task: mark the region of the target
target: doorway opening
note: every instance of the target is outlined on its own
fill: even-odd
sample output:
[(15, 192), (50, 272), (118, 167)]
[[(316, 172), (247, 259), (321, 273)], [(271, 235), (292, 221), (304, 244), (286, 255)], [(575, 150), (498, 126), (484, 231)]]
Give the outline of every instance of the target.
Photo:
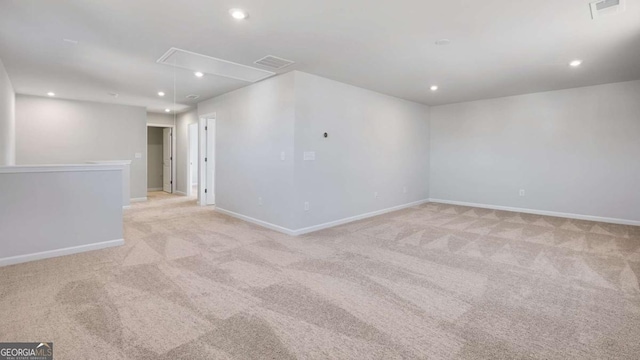
[(165, 125), (148, 125), (147, 130), (147, 191), (163, 191), (169, 193), (174, 193), (174, 173), (175, 171), (173, 163), (175, 147), (173, 139), (173, 126)]
[(216, 153), (215, 149), (216, 127), (216, 122), (215, 115), (208, 115), (200, 118), (199, 123), (200, 134), (199, 137), (199, 167), (202, 171), (199, 171), (199, 203), (201, 206), (212, 205), (216, 204), (215, 195), (215, 163)]

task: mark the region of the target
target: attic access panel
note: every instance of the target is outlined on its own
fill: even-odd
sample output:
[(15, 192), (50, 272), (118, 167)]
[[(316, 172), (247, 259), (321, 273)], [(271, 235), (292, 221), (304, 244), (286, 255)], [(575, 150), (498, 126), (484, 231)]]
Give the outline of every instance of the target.
[(158, 63), (202, 73), (220, 76), (253, 83), (266, 79), (276, 74), (276, 73), (212, 57), (176, 48), (171, 48), (156, 62)]

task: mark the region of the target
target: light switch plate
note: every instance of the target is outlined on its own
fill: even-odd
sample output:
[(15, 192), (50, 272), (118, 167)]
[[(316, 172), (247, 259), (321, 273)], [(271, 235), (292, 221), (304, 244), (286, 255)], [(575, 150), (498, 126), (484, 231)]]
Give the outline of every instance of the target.
[(139, 159), (142, 158), (142, 153), (135, 153), (135, 158)]
[(303, 154), (303, 160), (306, 161), (311, 161), (315, 160), (315, 152), (313, 151), (305, 151)]

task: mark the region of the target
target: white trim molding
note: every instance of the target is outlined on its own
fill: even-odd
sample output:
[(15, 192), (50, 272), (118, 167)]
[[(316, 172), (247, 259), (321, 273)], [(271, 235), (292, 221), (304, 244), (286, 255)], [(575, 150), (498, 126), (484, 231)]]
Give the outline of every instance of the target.
[(148, 198), (146, 197), (140, 197), (138, 198), (131, 198), (130, 201), (131, 203), (138, 202), (144, 202), (148, 200)]
[(605, 217), (568, 213), (540, 210), (492, 205), (465, 202), (439, 199), (429, 199), (429, 202), (436, 203), (464, 206), (497, 210), (523, 213), (547, 216), (581, 220), (601, 222), (625, 225), (640, 226), (640, 221)]
[(5, 173), (36, 173), (59, 172), (75, 172), (98, 171), (112, 171), (117, 170), (124, 171), (124, 165), (114, 164), (62, 164), (60, 165), (27, 165), (5, 166), (0, 166), (0, 174)]
[(174, 128), (176, 127), (175, 124), (170, 124), (152, 123), (147, 123), (147, 127), (163, 127)]
[(109, 241), (77, 246), (40, 252), (36, 253), (15, 256), (0, 259), (0, 267), (22, 263), (33, 261), (62, 256), (97, 250), (124, 245), (124, 239), (118, 239)]
[(380, 215), (387, 213), (396, 211), (420, 205), (429, 202), (428, 198), (410, 203), (400, 205), (367, 213), (333, 221), (321, 224), (299, 229), (294, 231), (294, 235), (300, 235), (309, 233), (329, 228), (364, 219)]
[(223, 214), (249, 222), (257, 225), (289, 235), (295, 235), (293, 230), (283, 227), (264, 221), (257, 219), (244, 215), (227, 210), (220, 208), (216, 206), (214, 210)]
[(157, 188), (147, 188), (147, 190), (148, 192), (153, 191), (161, 191), (164, 189), (161, 187)]
[(177, 195), (184, 196), (188, 196), (187, 193), (180, 191), (175, 191), (174, 193)]
[(292, 236), (297, 236), (329, 228), (364, 219), (407, 208), (420, 205), (429, 202), (429, 199), (425, 199), (414, 202), (400, 205), (367, 213), (354, 216), (333, 221), (295, 230), (290, 229), (240, 214), (216, 207), (215, 210), (219, 212), (254, 224)]

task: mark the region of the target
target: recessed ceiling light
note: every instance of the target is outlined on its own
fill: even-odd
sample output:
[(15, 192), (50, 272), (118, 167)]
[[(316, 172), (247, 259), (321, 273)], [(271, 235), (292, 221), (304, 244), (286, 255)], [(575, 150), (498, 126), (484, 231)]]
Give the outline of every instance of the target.
[(438, 86), (436, 85), (434, 85), (429, 88), (431, 89), (429, 90), (434, 91), (438, 90)]
[(63, 41), (74, 45), (78, 45), (79, 42), (77, 40), (69, 39), (65, 38), (64, 40), (63, 38)]
[(165, 108), (165, 112), (170, 112), (171, 110), (167, 108), (166, 110)]
[(204, 76), (205, 75), (201, 72), (195, 72), (194, 74), (195, 76), (200, 78)]
[(48, 92), (47, 95), (51, 97), (55, 96), (55, 93), (53, 92)]
[(436, 45), (443, 46), (449, 45), (451, 42), (451, 40), (447, 39), (440, 39), (435, 42)]
[(230, 9), (229, 12), (234, 19), (238, 20), (242, 20), (247, 18), (248, 17), (248, 13), (242, 9), (234, 8), (235, 9)]
[(574, 60), (569, 63), (569, 65), (572, 67), (577, 67), (581, 65), (582, 64), (582, 60)]
[(108, 96), (109, 95), (116, 98), (119, 97), (119, 94), (114, 92), (108, 92)]
[(165, 96), (165, 93), (161, 91), (159, 93), (158, 91), (158, 96), (162, 97)]

